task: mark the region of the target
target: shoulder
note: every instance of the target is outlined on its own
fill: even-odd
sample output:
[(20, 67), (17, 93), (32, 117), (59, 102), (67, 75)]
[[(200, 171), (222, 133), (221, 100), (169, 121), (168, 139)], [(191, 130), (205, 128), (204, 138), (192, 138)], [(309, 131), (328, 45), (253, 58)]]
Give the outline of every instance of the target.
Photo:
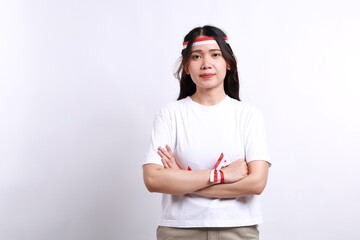
[(182, 111), (186, 106), (187, 105), (189, 100), (188, 98), (186, 98), (179, 100), (170, 102), (165, 104), (162, 106), (160, 108), (157, 113), (157, 115), (168, 116), (170, 116)]
[(229, 98), (229, 104), (234, 107), (239, 116), (246, 117), (250, 117), (254, 115), (262, 115), (260, 109), (253, 105), (249, 103), (247, 103), (243, 101), (239, 101), (235, 99), (231, 98)]

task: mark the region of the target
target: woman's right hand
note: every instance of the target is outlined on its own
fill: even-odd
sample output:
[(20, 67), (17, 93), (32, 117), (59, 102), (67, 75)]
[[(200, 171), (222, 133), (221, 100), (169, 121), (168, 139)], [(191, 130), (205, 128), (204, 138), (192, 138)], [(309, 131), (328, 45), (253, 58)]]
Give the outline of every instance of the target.
[(238, 159), (226, 167), (221, 169), (224, 174), (224, 182), (227, 183), (231, 183), (236, 182), (242, 179), (248, 175), (248, 170), (247, 163), (246, 161), (242, 159)]
[(173, 154), (172, 150), (168, 144), (167, 144), (165, 148), (167, 149), (165, 149), (161, 147), (158, 147), (158, 154), (161, 158), (161, 160), (165, 169), (181, 170), (179, 169), (181, 169), (177, 163), (174, 155)]

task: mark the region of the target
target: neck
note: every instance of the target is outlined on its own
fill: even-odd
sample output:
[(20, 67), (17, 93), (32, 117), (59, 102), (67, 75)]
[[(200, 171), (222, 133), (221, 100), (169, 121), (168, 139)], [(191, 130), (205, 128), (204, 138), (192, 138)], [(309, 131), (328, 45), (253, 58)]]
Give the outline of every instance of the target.
[(209, 91), (199, 90), (197, 89), (195, 93), (191, 96), (192, 100), (202, 105), (209, 106), (215, 105), (221, 102), (226, 96), (225, 92), (223, 89), (220, 91)]

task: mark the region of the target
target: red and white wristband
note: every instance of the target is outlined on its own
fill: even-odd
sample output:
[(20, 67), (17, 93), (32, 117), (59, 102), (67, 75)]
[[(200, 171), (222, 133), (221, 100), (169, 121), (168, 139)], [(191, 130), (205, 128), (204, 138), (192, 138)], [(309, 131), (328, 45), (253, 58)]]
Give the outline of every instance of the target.
[(220, 170), (213, 169), (211, 172), (210, 177), (210, 182), (215, 183), (224, 183), (225, 179), (224, 177), (224, 173)]
[(225, 178), (224, 174), (221, 169), (222, 168), (227, 166), (230, 164), (224, 159), (224, 155), (222, 152), (221, 154), (215, 165), (213, 170), (211, 171), (210, 176), (210, 182), (215, 183), (223, 183), (225, 182)]

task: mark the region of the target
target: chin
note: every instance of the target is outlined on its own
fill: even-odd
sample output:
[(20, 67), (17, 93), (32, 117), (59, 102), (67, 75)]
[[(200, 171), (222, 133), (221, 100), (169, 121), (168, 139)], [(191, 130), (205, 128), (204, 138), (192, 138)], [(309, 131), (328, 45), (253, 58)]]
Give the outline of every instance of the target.
[(223, 86), (223, 83), (205, 82), (207, 83), (200, 84), (196, 86), (199, 86), (201, 88), (217, 88)]

